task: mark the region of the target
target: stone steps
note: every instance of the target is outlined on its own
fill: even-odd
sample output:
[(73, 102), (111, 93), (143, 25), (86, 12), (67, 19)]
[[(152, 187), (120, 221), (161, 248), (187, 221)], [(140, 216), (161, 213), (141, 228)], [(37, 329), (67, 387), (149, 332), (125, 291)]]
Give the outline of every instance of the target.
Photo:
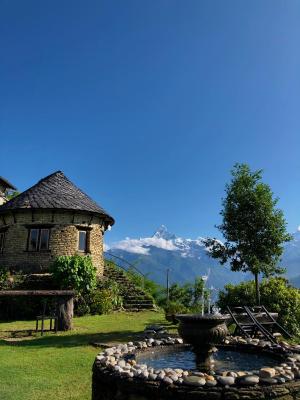
[(104, 270), (104, 278), (110, 279), (116, 282), (119, 286), (121, 294), (123, 298), (123, 307), (128, 311), (155, 310), (156, 308), (153, 299), (144, 291), (140, 287), (136, 286), (133, 282), (131, 282), (122, 269), (110, 263), (105, 263)]

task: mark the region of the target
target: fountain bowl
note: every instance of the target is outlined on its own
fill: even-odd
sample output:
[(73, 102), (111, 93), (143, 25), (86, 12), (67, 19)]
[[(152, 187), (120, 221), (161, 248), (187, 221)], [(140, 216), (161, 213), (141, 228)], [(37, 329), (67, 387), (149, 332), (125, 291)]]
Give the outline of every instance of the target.
[(226, 323), (229, 319), (229, 316), (218, 314), (178, 314), (174, 317), (179, 321), (178, 333), (186, 343), (191, 344), (196, 352), (206, 353), (214, 346), (223, 342), (228, 334), (228, 331)]

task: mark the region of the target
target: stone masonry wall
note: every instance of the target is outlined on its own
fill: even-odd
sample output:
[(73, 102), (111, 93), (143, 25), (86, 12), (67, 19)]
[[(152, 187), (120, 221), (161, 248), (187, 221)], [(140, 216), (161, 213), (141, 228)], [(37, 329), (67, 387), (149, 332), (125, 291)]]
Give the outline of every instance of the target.
[[(50, 264), (58, 256), (63, 255), (86, 254), (78, 250), (79, 232), (79, 228), (88, 229), (89, 236), (88, 250), (94, 264), (97, 268), (99, 276), (103, 274), (104, 261), (103, 260), (103, 240), (104, 228), (101, 217), (91, 215), (81, 212), (70, 212), (56, 211), (54, 212), (45, 210), (32, 213), (31, 209), (17, 212), (0, 215), (0, 231), (5, 230), (5, 238), (4, 249), (0, 256), (0, 265), (17, 270), (21, 270), (25, 273), (30, 272), (46, 272)], [(31, 252), (27, 251), (28, 231), (28, 227), (33, 228), (43, 224), (50, 228), (49, 250)]]

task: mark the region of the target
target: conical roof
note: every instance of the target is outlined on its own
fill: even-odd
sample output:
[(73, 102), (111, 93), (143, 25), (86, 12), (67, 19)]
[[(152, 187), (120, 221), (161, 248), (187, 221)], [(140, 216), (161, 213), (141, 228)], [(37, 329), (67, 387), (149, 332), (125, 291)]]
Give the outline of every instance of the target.
[(27, 209), (57, 209), (79, 211), (85, 211), (90, 213), (102, 215), (106, 217), (108, 224), (112, 225), (114, 223), (114, 219), (100, 206), (87, 195), (72, 183), (61, 171), (58, 171), (42, 179), (36, 184), (9, 201), (0, 207), (0, 213), (10, 210)]

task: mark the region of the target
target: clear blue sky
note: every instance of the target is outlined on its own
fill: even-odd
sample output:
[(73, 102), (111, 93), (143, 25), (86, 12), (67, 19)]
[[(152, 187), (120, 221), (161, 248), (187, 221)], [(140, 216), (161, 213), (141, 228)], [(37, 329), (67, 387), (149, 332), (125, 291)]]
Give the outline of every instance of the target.
[(109, 242), (129, 237), (149, 236), (161, 224), (167, 225), (171, 231), (183, 236), (214, 235), (225, 184), (229, 178), (229, 171), (235, 162), (247, 162), (253, 168), (264, 168), (264, 178), (280, 198), (280, 206), (284, 211), (290, 231), (295, 231), (300, 221), (300, 2), (296, 0), (253, 0), (249, 1), (198, 0), (106, 1), (94, 0), (78, 1), (0, 0), (0, 173), (23, 191), (44, 176), (59, 169), (109, 211), (116, 218), (116, 225), (105, 238)]

